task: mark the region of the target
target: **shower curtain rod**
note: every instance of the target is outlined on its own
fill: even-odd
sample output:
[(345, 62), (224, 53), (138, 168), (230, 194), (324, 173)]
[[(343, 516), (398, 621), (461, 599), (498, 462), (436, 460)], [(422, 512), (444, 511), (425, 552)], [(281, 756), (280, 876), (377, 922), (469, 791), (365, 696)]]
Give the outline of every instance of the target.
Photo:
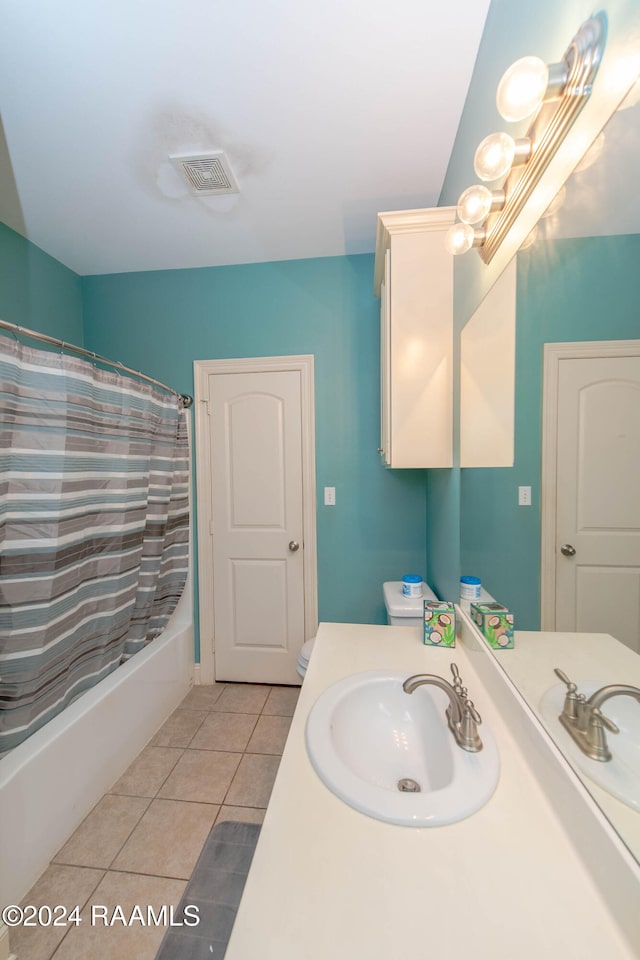
[(117, 361), (110, 360), (85, 349), (58, 339), (0, 319), (0, 329), (5, 329), (13, 332), (16, 336), (20, 334), (76, 353), (98, 362), (112, 366), (118, 370), (135, 376), (145, 381), (160, 387), (180, 399), (184, 408), (190, 408), (194, 400), (190, 395), (179, 393), (171, 387), (145, 374), (128, 367)]

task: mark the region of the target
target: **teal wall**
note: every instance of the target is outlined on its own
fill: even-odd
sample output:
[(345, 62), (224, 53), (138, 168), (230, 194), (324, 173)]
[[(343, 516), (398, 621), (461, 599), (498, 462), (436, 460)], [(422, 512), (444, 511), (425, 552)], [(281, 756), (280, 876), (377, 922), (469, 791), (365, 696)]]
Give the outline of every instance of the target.
[[(480, 576), (488, 591), (514, 611), (519, 629), (540, 629), (540, 503), (542, 372), (543, 344), (549, 342), (631, 339), (640, 339), (640, 272), (640, 235), (549, 241), (518, 254), (515, 435), (515, 463), (513, 469), (463, 469), (461, 487), (462, 556), (466, 572)], [(517, 507), (517, 486), (532, 486), (532, 507)]]
[(460, 507), (460, 484), (461, 472), (458, 467), (453, 469), (434, 469), (427, 471), (427, 557), (428, 583), (439, 597), (457, 602), (459, 595), (459, 580), (461, 564)]
[[(83, 345), (81, 282), (77, 275), (10, 228), (0, 222), (0, 319), (66, 340), (77, 345)], [(28, 341), (26, 337), (24, 342), (36, 346), (35, 341)]]
[[(425, 575), (425, 544), (426, 504), (424, 471), (386, 471), (379, 463), (379, 301), (373, 295), (373, 254), (223, 267), (86, 277), (82, 279), (85, 346), (167, 382), (181, 392), (193, 393), (193, 360), (307, 354), (315, 356), (316, 451), (319, 615), (322, 621), (385, 623), (382, 583), (411, 571)], [(336, 507), (323, 506), (323, 486), (336, 486)]]

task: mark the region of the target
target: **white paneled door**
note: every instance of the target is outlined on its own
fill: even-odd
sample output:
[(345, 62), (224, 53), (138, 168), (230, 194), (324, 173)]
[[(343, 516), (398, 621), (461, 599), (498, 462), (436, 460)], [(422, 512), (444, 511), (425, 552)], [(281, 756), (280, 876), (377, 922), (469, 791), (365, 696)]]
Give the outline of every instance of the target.
[(556, 550), (555, 630), (606, 632), (640, 653), (640, 356), (560, 358), (558, 376), (555, 546)]
[(211, 598), (216, 680), (279, 683), (300, 683), (295, 663), (308, 632), (305, 598), (305, 568), (309, 546), (305, 530), (305, 445), (304, 385), (298, 368), (236, 372), (214, 372), (207, 375), (208, 503), (203, 504), (199, 489), (199, 509), (209, 509), (210, 572), (200, 570), (200, 590), (209, 590)]

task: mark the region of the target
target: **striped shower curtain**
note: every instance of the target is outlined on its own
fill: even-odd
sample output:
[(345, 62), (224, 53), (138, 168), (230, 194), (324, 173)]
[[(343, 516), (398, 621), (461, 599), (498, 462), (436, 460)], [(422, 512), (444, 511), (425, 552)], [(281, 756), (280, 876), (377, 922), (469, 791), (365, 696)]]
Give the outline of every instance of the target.
[(186, 581), (188, 554), (188, 448), (186, 416), (178, 398), (153, 386), (100, 368), (82, 359), (25, 346), (10, 337), (0, 336), (0, 755), (22, 742), (86, 689), (95, 684), (160, 634), (179, 599)]

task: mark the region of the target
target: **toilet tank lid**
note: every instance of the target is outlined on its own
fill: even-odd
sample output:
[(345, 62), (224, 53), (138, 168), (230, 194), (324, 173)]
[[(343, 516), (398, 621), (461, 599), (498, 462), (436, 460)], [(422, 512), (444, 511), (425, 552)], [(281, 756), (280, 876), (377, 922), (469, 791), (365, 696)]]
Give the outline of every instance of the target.
[(423, 582), (423, 596), (411, 598), (402, 595), (402, 581), (393, 581), (383, 583), (384, 600), (387, 612), (390, 616), (399, 617), (421, 617), (423, 613), (423, 605), (425, 600), (439, 600), (427, 584)]

